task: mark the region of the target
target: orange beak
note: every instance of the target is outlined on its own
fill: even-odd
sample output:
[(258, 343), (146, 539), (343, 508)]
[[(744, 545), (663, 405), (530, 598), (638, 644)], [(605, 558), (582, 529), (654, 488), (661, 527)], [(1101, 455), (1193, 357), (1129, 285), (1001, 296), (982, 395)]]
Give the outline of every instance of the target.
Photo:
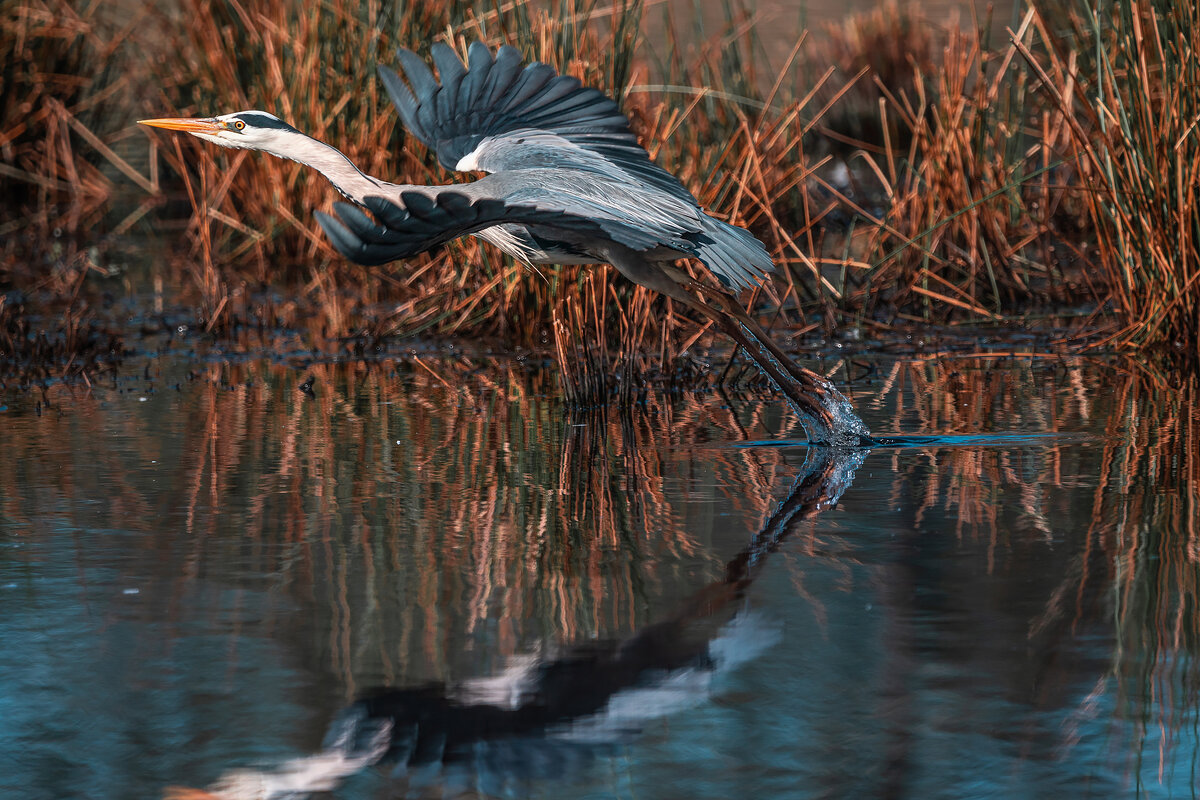
[(223, 126), (212, 118), (189, 119), (185, 118), (164, 118), (160, 119), (139, 120), (138, 124), (149, 126), (195, 133), (215, 134), (223, 130)]

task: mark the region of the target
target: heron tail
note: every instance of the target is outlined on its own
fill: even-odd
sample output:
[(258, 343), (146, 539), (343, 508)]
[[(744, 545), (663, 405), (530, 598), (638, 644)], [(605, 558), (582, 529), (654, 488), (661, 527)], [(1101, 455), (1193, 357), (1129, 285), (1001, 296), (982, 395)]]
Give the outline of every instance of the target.
[(759, 285), (767, 274), (774, 271), (773, 261), (761, 241), (746, 229), (709, 217), (707, 227), (703, 232), (686, 237), (695, 244), (694, 256), (705, 264), (724, 286), (736, 292)]

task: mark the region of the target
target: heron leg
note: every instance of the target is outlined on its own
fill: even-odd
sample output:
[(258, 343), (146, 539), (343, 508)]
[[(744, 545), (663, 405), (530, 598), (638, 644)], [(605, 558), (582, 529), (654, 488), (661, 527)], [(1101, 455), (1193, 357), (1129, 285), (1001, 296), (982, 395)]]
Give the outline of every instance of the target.
[(808, 391), (818, 395), (824, 400), (828, 400), (832, 388), (824, 378), (812, 371), (797, 365), (745, 311), (734, 298), (723, 291), (699, 283), (673, 265), (660, 265), (664, 273), (676, 283), (689, 288), (698, 294), (700, 301), (710, 306), (715, 302), (727, 315), (735, 320), (779, 363), (780, 367)]
[(714, 293), (728, 314), (749, 330), (754, 337), (772, 354), (795, 379), (805, 385), (809, 390), (824, 396), (828, 394), (828, 381), (813, 371), (797, 365), (774, 341), (737, 303), (734, 299), (727, 295)]
[[(834, 433), (834, 418), (825, 401), (829, 398), (828, 384), (816, 374), (795, 365), (743, 311), (732, 313), (715, 306), (689, 291), (692, 282), (669, 265), (652, 262), (640, 253), (621, 247), (611, 247), (607, 254), (609, 262), (629, 280), (659, 292), (698, 312), (709, 319), (738, 344), (785, 396), (802, 418), (810, 420), (828, 436)], [(721, 295), (731, 310), (735, 305), (731, 298)]]
[[(736, 342), (783, 393), (800, 413), (813, 419), (827, 435), (833, 431), (833, 415), (823, 402), (827, 395), (822, 383), (812, 380), (815, 376), (807, 370), (802, 370), (788, 360), (780, 360), (773, 349), (767, 345), (768, 340), (761, 338), (738, 321), (709, 306), (703, 306), (702, 311)], [(801, 370), (805, 380), (798, 380), (792, 370)]]

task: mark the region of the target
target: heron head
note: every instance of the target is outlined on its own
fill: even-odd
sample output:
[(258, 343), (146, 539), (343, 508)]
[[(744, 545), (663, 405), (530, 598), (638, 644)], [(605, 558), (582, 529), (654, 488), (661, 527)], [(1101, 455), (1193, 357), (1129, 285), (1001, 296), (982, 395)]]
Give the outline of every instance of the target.
[(272, 114), (257, 110), (250, 110), (209, 118), (172, 118), (140, 120), (139, 124), (173, 130), (185, 131), (197, 137), (224, 147), (260, 150), (278, 152), (281, 144), (295, 136), (304, 136), (300, 132)]

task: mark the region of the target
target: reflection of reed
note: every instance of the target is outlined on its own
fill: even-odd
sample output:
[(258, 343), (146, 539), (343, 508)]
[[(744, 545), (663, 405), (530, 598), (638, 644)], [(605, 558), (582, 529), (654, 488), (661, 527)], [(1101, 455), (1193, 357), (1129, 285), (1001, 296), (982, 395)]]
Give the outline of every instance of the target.
[(894, 362), (870, 406), (886, 410), (895, 427), (873, 422), (872, 429), (883, 433), (920, 430), (969, 435), (1002, 431), (1018, 433), (1087, 430), (1089, 418), (1108, 420), (1099, 446), (1071, 446), (1071, 440), (1041, 442), (1033, 458), (1020, 448), (936, 446), (890, 456), (895, 474), (889, 507), (909, 506), (916, 530), (935, 531), (949, 526), (960, 540), (987, 541), (987, 575), (1012, 574), (1045, 546), (1079, 537), (1074, 556), (1058, 585), (1038, 586), (1038, 575), (1030, 575), (1024, 591), (1047, 598), (1028, 628), (1038, 703), (1052, 704), (1062, 699), (1061, 684), (1070, 671), (1065, 642), (1098, 630), (1115, 636), (1110, 671), (1076, 709), (1062, 733), (1064, 752), (1076, 743), (1107, 694), (1119, 717), (1133, 720), (1141, 738), (1131, 757), (1157, 761), (1160, 780), (1176, 756), (1172, 748), (1197, 707), (1200, 582), (1200, 451), (1197, 377), (1189, 376), (1174, 385), (1142, 368), (1123, 370), (1077, 358), (1057, 359), (1051, 381), (1044, 362), (993, 356)]
[[(887, 422), (875, 426), (881, 434), (924, 431), (967, 436), (1029, 431), (1044, 434), (1085, 429), (1097, 399), (1079, 389), (1095, 376), (1096, 367), (1083, 358), (1062, 358), (1055, 363), (1066, 377), (1049, 382), (1028, 359), (1012, 360), (1003, 355), (984, 358), (946, 358), (894, 362), (887, 370), (871, 407), (887, 411)], [(995, 546), (1003, 528), (995, 495), (997, 487), (1018, 487), (1020, 523), (1051, 537), (1050, 520), (1071, 512), (1061, 505), (1068, 497), (1051, 489), (1063, 486), (1063, 458), (1073, 456), (1050, 441), (1035, 461), (1026, 460), (1021, 449), (990, 447), (926, 446), (915, 459), (894, 452), (891, 457), (896, 478), (890, 505), (914, 504), (917, 524), (934, 509), (952, 519), (957, 536), (987, 536)], [(1080, 474), (1075, 463), (1064, 471), (1069, 475)]]
[[(251, 635), (280, 639), (347, 695), (374, 683), (398, 685), (490, 673), (539, 642), (625, 636), (716, 577), (721, 560), (770, 509), (792, 470), (775, 448), (696, 448), (709, 439), (751, 439), (787, 419), (770, 406), (647, 392), (642, 403), (625, 409), (561, 410), (554, 374), (443, 353), (406, 360), (310, 365), (303, 373), (280, 363), (209, 364), (183, 376), (157, 366), (97, 382), (90, 391), (55, 383), (35, 398), (17, 398), (0, 426), (0, 531), (34, 542), (52, 542), (64, 531), (121, 531), (119, 560), (92, 546), (71, 553), (83, 582), (93, 567), (109, 568), (163, 619), (163, 638), (138, 641), (138, 656), (153, 657), (187, 639), (188, 609), (202, 609), (234, 654), (247, 651)], [(1162, 743), (1164, 765), (1196, 698), (1198, 507), (1197, 379), (1173, 385), (1080, 358), (1043, 361), (993, 356), (898, 361), (856, 398), (878, 432), (980, 434), (1095, 430), (1107, 420), (1104, 438), (1039, 440), (1035, 446), (934, 446), (872, 453), (855, 492), (889, 480), (870, 513), (908, 556), (881, 565), (882, 602), (894, 615), (886, 649), (916, 661), (913, 588), (930, 588), (950, 610), (939, 654), (958, 643), (954, 626), (1016, 623), (988, 638), (997, 643), (1028, 641), (1029, 653), (995, 652), (981, 646), (948, 656), (1026, 703), (1072, 711), (1083, 637), (1116, 635), (1111, 664), (1075, 716), (1106, 704), (1139, 720), (1145, 752)], [(844, 529), (841, 515), (828, 515), (818, 528), (801, 527), (790, 541), (806, 586), (837, 622), (838, 603), (814, 588), (814, 558), (846, 573), (846, 588), (868, 551), (855, 545), (871, 531)], [(1075, 735), (1055, 729), (1052, 747), (1030, 733), (1031, 748), (1044, 753)], [(39, 558), (31, 548), (0, 552), (0, 559)], [(240, 608), (260, 616), (240, 628)], [(305, 377), (313, 378), (313, 397), (298, 390)], [(251, 592), (270, 592), (271, 601), (245, 600)], [(897, 678), (897, 697), (912, 686)]]
[(1104, 444), (1099, 484), (1095, 490), (1091, 530), (1075, 597), (1083, 597), (1089, 588), (1102, 587), (1114, 617), (1117, 643), (1113, 650), (1111, 676), (1115, 684), (1117, 709), (1133, 721), (1140, 737), (1139, 756), (1157, 759), (1160, 782), (1182, 725), (1194, 725), (1200, 670), (1197, 658), (1200, 641), (1200, 537), (1200, 417), (1197, 410), (1199, 380), (1193, 374), (1173, 385), (1149, 378), (1128, 381), (1115, 389), (1116, 406), (1126, 412), (1112, 417)]
[[(11, 457), (0, 468), (4, 485), (28, 485), (16, 472), (32, 464), (47, 474), (65, 459), (62, 482), (31, 503), (0, 499), (7, 521), (46, 517), (51, 505), (71, 527), (141, 530), (146, 536), (138, 561), (126, 565), (130, 580), (159, 575), (163, 606), (174, 608), (189, 591), (215, 596), (230, 579), (252, 589), (266, 576), (317, 616), (298, 624), (281, 617), (263, 623), (283, 636), (327, 636), (323, 647), (306, 647), (352, 691), (364, 680), (396, 682), (480, 669), (468, 643), (481, 637), (497, 642), (485, 649), (498, 661), (547, 635), (566, 640), (627, 631), (695, 584), (695, 576), (717, 570), (712, 538), (722, 523), (712, 513), (719, 501), (747, 520), (764, 518), (781, 483), (782, 456), (775, 451), (715, 450), (700, 465), (675, 450), (716, 435), (738, 439), (732, 412), (698, 399), (650, 395), (634, 410), (601, 409), (564, 414), (557, 406), (555, 376), (518, 367), (483, 370), (472, 359), (424, 357), (414, 361), (311, 365), (306, 372), (257, 362), (206, 365), (179, 379), (181, 391), (161, 390), (178, 379), (154, 375), (96, 387), (91, 397), (79, 396), (63, 416), (19, 425), (3, 434)], [(93, 401), (125, 410), (93, 415)], [(312, 398), (297, 389), (306, 376), (314, 379)], [(99, 498), (105, 502), (79, 507), (75, 498)]]

